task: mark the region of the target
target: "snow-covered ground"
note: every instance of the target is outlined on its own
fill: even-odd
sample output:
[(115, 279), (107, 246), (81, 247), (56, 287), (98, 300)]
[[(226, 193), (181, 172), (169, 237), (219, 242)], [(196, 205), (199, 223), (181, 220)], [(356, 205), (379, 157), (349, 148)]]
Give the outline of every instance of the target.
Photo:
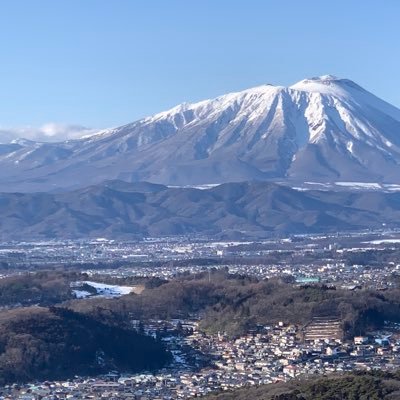
[[(335, 182), (328, 182), (324, 183), (320, 182), (311, 182), (297, 183), (291, 186), (292, 188), (300, 191), (315, 190), (349, 190), (372, 191), (395, 192), (400, 191), (400, 184), (392, 184), (372, 182), (354, 182), (339, 181)], [(280, 184), (285, 184), (285, 182), (281, 180)]]
[(398, 238), (396, 239), (387, 239), (375, 240), (367, 242), (365, 242), (363, 243), (368, 243), (377, 245), (382, 244), (393, 244), (400, 243), (400, 239)]
[(217, 183), (219, 184), (212, 184), (194, 185), (185, 185), (181, 186), (175, 185), (166, 185), (170, 188), (190, 188), (202, 190), (206, 190), (214, 188), (222, 184)]
[(335, 182), (335, 185), (340, 186), (353, 188), (358, 189), (369, 189), (378, 190), (383, 188), (383, 186), (377, 183), (359, 182)]
[[(77, 282), (74, 282), (71, 286), (79, 289), (73, 289), (72, 291), (77, 298), (83, 298), (91, 296), (98, 296), (111, 298), (114, 297), (119, 297), (128, 294), (132, 292), (134, 288), (130, 286), (126, 286), (112, 285), (90, 281), (81, 281)], [(85, 285), (90, 286), (96, 290), (97, 294), (94, 295), (84, 290), (79, 290)]]
[(79, 299), (85, 298), (91, 296), (91, 293), (83, 290), (79, 290), (74, 289), (72, 292), (75, 297)]

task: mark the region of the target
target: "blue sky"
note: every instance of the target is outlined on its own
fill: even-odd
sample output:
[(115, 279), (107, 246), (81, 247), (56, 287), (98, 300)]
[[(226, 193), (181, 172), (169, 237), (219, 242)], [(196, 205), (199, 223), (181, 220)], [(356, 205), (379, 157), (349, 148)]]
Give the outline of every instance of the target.
[(350, 78), (391, 103), (400, 106), (400, 0), (351, 0), (279, 0), (84, 0), (1, 0), (0, 5), (0, 80), (0, 128), (24, 129), (28, 127), (61, 126), (68, 130), (71, 124), (93, 128), (102, 128), (120, 125), (168, 108), (184, 101), (195, 101), (265, 83), (288, 85), (307, 77), (329, 74)]

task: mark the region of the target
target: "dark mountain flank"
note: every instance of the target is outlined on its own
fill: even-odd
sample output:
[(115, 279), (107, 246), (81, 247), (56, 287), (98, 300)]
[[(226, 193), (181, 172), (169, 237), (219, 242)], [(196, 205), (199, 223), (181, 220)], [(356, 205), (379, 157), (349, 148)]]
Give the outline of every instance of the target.
[(273, 183), (259, 182), (229, 183), (205, 190), (190, 188), (170, 188), (160, 185), (112, 181), (69, 192), (57, 193), (0, 193), (0, 240), (61, 238), (108, 237), (125, 239), (144, 236), (176, 235), (187, 234), (215, 235), (223, 237), (264, 237), (280, 235), (380, 228), (384, 223), (388, 227), (398, 227), (400, 223), (400, 192), (393, 192), (358, 190), (354, 191), (316, 190), (298, 190)]

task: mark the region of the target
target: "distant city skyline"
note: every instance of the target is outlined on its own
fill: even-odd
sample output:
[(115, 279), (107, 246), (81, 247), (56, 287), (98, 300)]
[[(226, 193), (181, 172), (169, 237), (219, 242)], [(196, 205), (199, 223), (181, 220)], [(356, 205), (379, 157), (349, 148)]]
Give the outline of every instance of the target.
[(304, 78), (328, 74), (351, 79), (391, 104), (400, 107), (400, 53), (396, 47), (399, 30), (400, 2), (388, 0), (379, 4), (374, 0), (323, 2), (318, 0), (290, 1), (272, 1), (252, 0), (246, 2), (205, 0), (197, 2), (150, 0), (145, 2), (93, 0), (83, 2), (79, 0), (25, 2), (21, 0), (4, 0), (0, 17), (1, 53), (0, 139), (20, 136), (38, 140), (60, 140), (89, 134), (96, 130), (122, 125), (167, 109), (183, 102), (193, 102), (267, 83), (288, 86)]

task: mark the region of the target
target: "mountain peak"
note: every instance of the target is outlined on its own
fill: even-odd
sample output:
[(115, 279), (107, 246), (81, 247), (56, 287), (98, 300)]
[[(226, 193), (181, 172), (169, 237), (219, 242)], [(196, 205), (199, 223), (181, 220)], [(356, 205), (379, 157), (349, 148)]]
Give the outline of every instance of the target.
[(350, 79), (340, 78), (334, 75), (324, 75), (316, 77), (308, 78), (300, 81), (289, 87), (295, 90), (310, 92), (316, 92), (326, 94), (330, 94), (340, 96), (346, 96), (354, 94), (354, 90), (361, 92), (367, 92), (363, 88)]
[(332, 74), (328, 74), (326, 75), (316, 76), (304, 79), (296, 83), (297, 84), (301, 82), (308, 83), (326, 83), (324, 84), (337, 83), (343, 81), (348, 81), (348, 79), (344, 79)]
[(311, 78), (314, 79), (324, 81), (335, 81), (341, 79), (335, 75), (331, 74), (326, 74), (328, 75), (324, 75), (317, 77)]
[(304, 81), (325, 82), (331, 82), (340, 80), (340, 78), (336, 76), (331, 74), (327, 74), (327, 75), (318, 76), (310, 78), (305, 79)]

